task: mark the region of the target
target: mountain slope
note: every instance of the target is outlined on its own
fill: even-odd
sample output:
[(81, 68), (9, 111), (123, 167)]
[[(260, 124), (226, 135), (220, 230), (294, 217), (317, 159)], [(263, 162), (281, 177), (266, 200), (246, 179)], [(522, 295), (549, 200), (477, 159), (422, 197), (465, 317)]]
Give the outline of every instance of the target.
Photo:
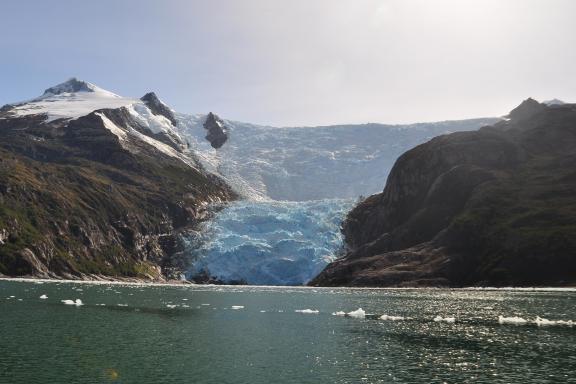
[(345, 221), (343, 231), (350, 249), (345, 257), (329, 265), (311, 284), (318, 285), (388, 286), (439, 285), (463, 286), (474, 285), (551, 285), (576, 284), (576, 104), (546, 106), (530, 99), (510, 113), (509, 120), (472, 132), (455, 133), (436, 138), (405, 153), (396, 162), (383, 192), (368, 198), (351, 211)]
[(31, 101), (3, 107), (0, 111), (0, 274), (77, 278), (108, 276), (160, 279), (178, 276), (182, 269), (180, 261), (172, 258), (179, 245), (177, 233), (180, 229), (193, 227), (206, 217), (207, 204), (234, 199), (235, 195), (221, 180), (198, 167), (195, 160), (183, 152), (185, 146), (168, 118), (151, 110), (143, 100), (123, 98), (76, 78), (46, 90), (44, 95)]

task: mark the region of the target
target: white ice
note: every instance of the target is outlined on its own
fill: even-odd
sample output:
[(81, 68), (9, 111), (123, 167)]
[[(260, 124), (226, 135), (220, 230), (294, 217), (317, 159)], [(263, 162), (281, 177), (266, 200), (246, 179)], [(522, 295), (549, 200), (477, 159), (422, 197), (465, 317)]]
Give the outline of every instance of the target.
[(60, 301), (66, 305), (69, 305), (82, 306), (83, 304), (82, 300), (80, 299), (73, 300), (65, 299), (67, 300), (62, 300)]
[(400, 316), (394, 316), (383, 314), (385, 315), (381, 315), (380, 318), (382, 320), (397, 321), (406, 320), (407, 318)]
[(358, 308), (357, 310), (349, 312), (346, 315), (350, 317), (357, 318), (362, 318), (362, 319), (366, 317), (366, 313), (362, 308)]
[(319, 310), (307, 309), (303, 309), (301, 310), (296, 310), (294, 311), (298, 313), (309, 314), (318, 314), (319, 312)]
[(456, 320), (455, 317), (443, 317), (438, 315), (433, 319), (435, 323), (436, 322), (442, 322), (451, 323), (455, 323)]
[(516, 316), (510, 317), (506, 317), (499, 315), (498, 320), (499, 324), (515, 324), (520, 325), (529, 323), (527, 322), (529, 321), (521, 317)]

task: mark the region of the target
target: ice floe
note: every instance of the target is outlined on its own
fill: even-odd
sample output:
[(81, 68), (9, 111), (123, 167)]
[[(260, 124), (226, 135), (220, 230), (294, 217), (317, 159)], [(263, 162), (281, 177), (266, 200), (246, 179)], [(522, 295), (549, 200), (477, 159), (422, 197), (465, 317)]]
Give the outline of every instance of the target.
[(388, 315), (384, 314), (379, 317), (379, 319), (384, 320), (395, 321), (399, 321), (409, 319), (409, 318), (404, 317), (400, 316), (396, 316)]
[(60, 301), (66, 305), (71, 305), (80, 306), (84, 305), (81, 299), (72, 300), (68, 299), (64, 300), (62, 300)]
[(515, 324), (520, 325), (529, 323), (528, 322), (528, 320), (518, 316), (506, 317), (500, 315), (498, 318), (498, 323), (501, 324)]
[(294, 311), (298, 313), (309, 314), (318, 314), (319, 312), (319, 310), (307, 309), (301, 309), (300, 310), (296, 310)]
[(447, 317), (437, 316), (433, 319), (435, 323), (436, 322), (442, 322), (451, 323), (455, 323), (456, 320), (455, 317)]
[(366, 313), (362, 308), (358, 308), (357, 310), (349, 312), (346, 315), (350, 317), (357, 318), (364, 318), (366, 317)]

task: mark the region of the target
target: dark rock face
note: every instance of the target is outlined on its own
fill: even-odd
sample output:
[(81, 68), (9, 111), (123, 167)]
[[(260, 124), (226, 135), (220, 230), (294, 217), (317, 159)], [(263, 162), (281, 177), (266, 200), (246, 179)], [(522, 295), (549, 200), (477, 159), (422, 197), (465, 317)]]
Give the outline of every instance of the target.
[(388, 286), (555, 285), (576, 284), (576, 105), (546, 106), (530, 99), (510, 113), (510, 120), (472, 132), (455, 133), (436, 138), (407, 152), (398, 159), (388, 179), (384, 191), (361, 202), (348, 216), (342, 229), (350, 250), (345, 257), (329, 265), (311, 284), (318, 285)]
[(99, 114), (103, 114), (124, 130), (123, 119), (127, 117), (124, 110), (98, 110), (75, 120), (46, 123), (43, 116), (35, 115), (19, 118), (6, 115), (0, 121), (0, 274), (11, 276), (29, 275), (43, 277), (86, 278), (103, 276), (161, 280), (179, 276), (179, 263), (172, 258), (179, 248), (178, 231), (194, 227), (206, 217), (205, 203), (235, 199), (235, 195), (220, 179), (187, 165), (178, 158), (165, 154), (146, 142), (130, 136), (122, 139), (105, 127)]
[(227, 141), (228, 137), (225, 126), (222, 120), (217, 116), (211, 112), (208, 115), (204, 124), (204, 127), (208, 132), (205, 138), (210, 142), (212, 147), (218, 149)]
[(165, 117), (175, 126), (177, 125), (177, 121), (171, 109), (160, 100), (154, 92), (150, 92), (143, 96), (141, 99), (155, 115), (160, 115)]

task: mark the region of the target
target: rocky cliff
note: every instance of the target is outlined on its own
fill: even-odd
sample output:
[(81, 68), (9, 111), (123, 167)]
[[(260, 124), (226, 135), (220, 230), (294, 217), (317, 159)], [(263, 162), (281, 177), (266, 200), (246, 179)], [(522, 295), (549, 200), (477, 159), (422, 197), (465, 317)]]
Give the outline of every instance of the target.
[[(206, 206), (212, 202), (221, 202), (235, 198), (235, 194), (221, 180), (198, 167), (194, 160), (180, 150), (178, 135), (171, 131), (168, 118), (157, 116), (138, 100), (123, 101), (118, 96), (93, 89), (91, 84), (74, 80), (47, 90), (44, 96), (30, 102), (6, 106), (0, 112), (0, 274), (12, 276), (61, 277), (70, 278), (127, 277), (158, 280), (177, 277), (181, 271), (181, 262), (173, 257), (179, 249), (178, 230), (192, 228), (206, 217)], [(94, 106), (124, 106), (88, 111)], [(70, 118), (54, 115), (68, 112)]]
[(311, 284), (316, 285), (383, 286), (576, 285), (576, 104), (547, 105), (528, 99), (510, 113), (509, 119), (473, 132), (455, 133), (438, 137), (407, 152), (397, 160), (388, 178), (384, 191), (366, 199), (350, 212), (342, 227), (349, 249), (346, 256), (329, 265)]

